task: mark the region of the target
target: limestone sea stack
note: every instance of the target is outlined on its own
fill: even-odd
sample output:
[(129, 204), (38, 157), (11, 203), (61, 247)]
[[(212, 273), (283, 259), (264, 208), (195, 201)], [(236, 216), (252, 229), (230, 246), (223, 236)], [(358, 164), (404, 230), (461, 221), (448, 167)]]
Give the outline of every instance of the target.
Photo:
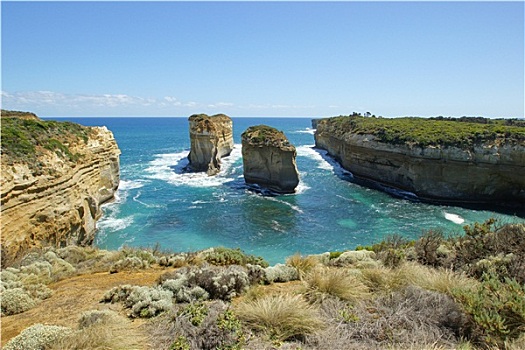
[(483, 118), (433, 118), (369, 118), (358, 116), (342, 116), (318, 120), (315, 136), (316, 147), (324, 149), (356, 177), (360, 177), (415, 193), (419, 198), (442, 202), (467, 203), (490, 203), (496, 205), (515, 205), (525, 208), (525, 123), (518, 120), (490, 120)]
[(242, 135), (242, 151), (245, 183), (258, 185), (279, 193), (293, 193), (299, 182), (299, 177), (296, 162), (296, 149), (288, 140), (283, 132), (271, 127), (263, 125), (249, 127)]
[(188, 156), (189, 162), (188, 168), (192, 171), (199, 172), (205, 172), (209, 175), (216, 175), (220, 170), (221, 158), (229, 155), (234, 147), (232, 122), (231, 118), (223, 114), (219, 114), (211, 116), (204, 114), (196, 114), (189, 117), (189, 128), (191, 147), (190, 152)]
[(19, 119), (14, 112), (2, 111), (1, 148), (1, 196), (2, 214), (1, 227), (2, 261), (8, 261), (18, 257), (31, 248), (48, 246), (89, 245), (94, 241), (96, 222), (102, 215), (101, 204), (112, 199), (119, 183), (119, 159), (120, 151), (112, 134), (106, 127), (86, 127), (69, 122), (44, 121), (37, 118), (28, 118), (26, 114), (21, 114)]

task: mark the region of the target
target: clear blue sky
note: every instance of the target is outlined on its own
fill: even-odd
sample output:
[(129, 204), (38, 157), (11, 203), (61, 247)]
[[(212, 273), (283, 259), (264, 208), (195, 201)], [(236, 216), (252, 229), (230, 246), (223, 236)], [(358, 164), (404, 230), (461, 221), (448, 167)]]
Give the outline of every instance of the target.
[(382, 116), (451, 116), (524, 117), (524, 2), (155, 2), (2, 2), (2, 68), (2, 108), (33, 111), (42, 116), (187, 116), (194, 113), (225, 113), (232, 116), (301, 116), (318, 117), (369, 111)]

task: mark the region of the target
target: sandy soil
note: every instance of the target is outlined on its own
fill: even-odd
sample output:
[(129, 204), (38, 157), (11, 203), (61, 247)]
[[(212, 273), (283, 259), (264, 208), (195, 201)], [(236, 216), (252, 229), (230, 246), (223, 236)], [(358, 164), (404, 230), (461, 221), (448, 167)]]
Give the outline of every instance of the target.
[[(1, 317), (1, 342), (2, 346), (10, 339), (14, 337), (27, 327), (37, 323), (65, 326), (75, 328), (82, 313), (89, 310), (98, 310), (109, 309), (120, 312), (125, 315), (120, 304), (105, 304), (100, 301), (105, 292), (114, 287), (122, 284), (143, 285), (153, 285), (160, 275), (167, 271), (167, 269), (150, 269), (145, 271), (123, 272), (114, 274), (100, 273), (77, 276), (48, 285), (54, 292), (51, 297), (43, 301), (34, 308), (20, 314)], [(145, 320), (134, 320), (129, 322), (129, 327), (138, 328), (143, 324)], [(144, 339), (148, 338), (144, 334)]]

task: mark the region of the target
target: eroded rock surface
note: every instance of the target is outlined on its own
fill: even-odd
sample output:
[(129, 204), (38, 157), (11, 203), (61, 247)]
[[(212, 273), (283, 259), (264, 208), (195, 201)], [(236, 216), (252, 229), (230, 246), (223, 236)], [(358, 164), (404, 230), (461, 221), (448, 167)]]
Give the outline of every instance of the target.
[(190, 152), (188, 156), (189, 162), (188, 168), (192, 171), (201, 172), (199, 171), (207, 172), (208, 175), (216, 175), (220, 170), (221, 158), (229, 155), (234, 148), (232, 121), (231, 118), (223, 114), (219, 114), (211, 116), (203, 114), (189, 116), (189, 129), (191, 145)]
[(244, 176), (246, 183), (259, 185), (280, 193), (293, 193), (299, 182), (299, 177), (296, 162), (296, 149), (288, 140), (284, 134), (276, 129), (265, 125), (249, 127), (242, 135), (242, 149)]
[(329, 154), (338, 160), (343, 167), (358, 177), (369, 179), (414, 193), (421, 198), (446, 202), (463, 202), (505, 204), (510, 203), (523, 207), (525, 202), (525, 144), (521, 141), (498, 139), (465, 147), (456, 146), (428, 145), (424, 147), (407, 143), (403, 144), (394, 144), (382, 141), (375, 135), (361, 133), (357, 130), (340, 130), (334, 117), (318, 121), (315, 135), (316, 147), (327, 150)]
[(13, 259), (33, 247), (51, 246), (63, 246), (71, 244), (84, 245), (91, 244), (94, 239), (96, 224), (102, 213), (100, 208), (101, 204), (112, 199), (119, 183), (119, 159), (120, 151), (112, 134), (106, 127), (82, 127), (77, 124), (36, 120), (26, 120), (21, 123), (2, 118), (2, 152), (1, 203), (2, 207), (1, 236), (3, 259)]

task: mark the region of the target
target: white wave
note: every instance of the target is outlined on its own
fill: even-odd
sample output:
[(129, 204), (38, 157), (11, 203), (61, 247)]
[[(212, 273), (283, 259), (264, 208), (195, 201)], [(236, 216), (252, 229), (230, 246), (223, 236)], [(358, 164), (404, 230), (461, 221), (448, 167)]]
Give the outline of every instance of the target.
[(134, 221), (133, 216), (130, 216), (123, 218), (107, 217), (100, 220), (97, 224), (98, 229), (103, 230), (113, 231), (113, 232), (122, 230), (130, 226)]
[(465, 221), (465, 219), (460, 216), (456, 214), (444, 212), (444, 218), (448, 220), (455, 223), (456, 224), (463, 224)]
[(188, 151), (170, 154), (162, 154), (156, 155), (156, 159), (150, 162), (148, 167), (145, 171), (150, 174), (147, 178), (162, 180), (176, 186), (184, 185), (194, 187), (216, 187), (234, 180), (230, 175), (234, 174), (236, 170), (234, 166), (237, 160), (241, 158), (241, 146), (236, 144), (230, 155), (221, 159), (221, 170), (216, 176), (209, 176), (204, 172), (185, 172), (184, 169), (188, 164)]
[(139, 192), (133, 197), (133, 201), (134, 201), (148, 208), (162, 208), (163, 206), (164, 205), (150, 204), (146, 203), (140, 200), (139, 199), (142, 193), (141, 191), (137, 191)]
[(297, 152), (297, 156), (307, 157), (314, 160), (318, 162), (318, 168), (332, 171), (334, 170), (334, 166), (327, 161), (319, 152), (314, 149), (314, 145), (307, 145), (303, 146), (299, 146), (296, 148)]
[(311, 188), (312, 187), (307, 186), (303, 181), (300, 181), (298, 185), (295, 189), (295, 193), (293, 194), (301, 194), (305, 192), (307, 190)]
[(293, 133), (297, 133), (312, 134), (312, 135), (315, 134), (316, 129), (314, 129), (307, 127), (306, 129), (298, 130), (291, 132), (293, 135)]
[(140, 188), (144, 186), (144, 181), (140, 180), (120, 180), (119, 185), (119, 189), (123, 191), (128, 190)]
[(295, 211), (302, 214), (303, 212), (298, 206), (294, 205), (283, 200), (281, 200), (275, 197), (263, 197), (266, 199), (283, 204), (287, 205), (288, 206)]

